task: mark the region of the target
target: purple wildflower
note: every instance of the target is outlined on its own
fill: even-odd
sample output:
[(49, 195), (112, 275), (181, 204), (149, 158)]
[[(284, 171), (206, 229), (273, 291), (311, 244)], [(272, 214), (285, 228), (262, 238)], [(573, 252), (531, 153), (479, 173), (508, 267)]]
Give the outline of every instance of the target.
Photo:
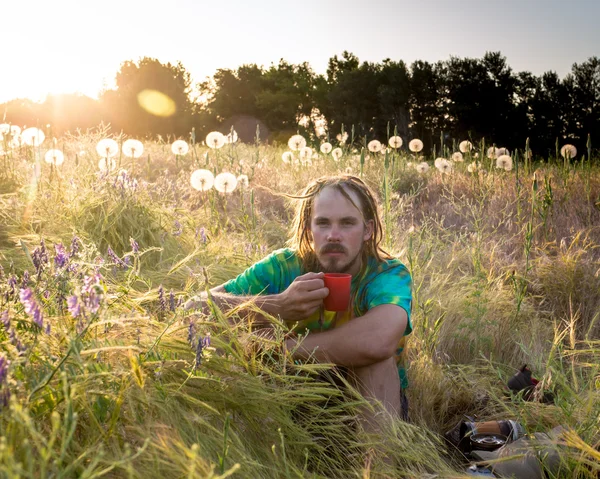
[(131, 237), (130, 236), (129, 241), (132, 249), (132, 253), (137, 254), (139, 251), (139, 245), (136, 240)]
[(43, 328), (44, 325), (42, 312), (39, 306), (36, 302), (34, 297), (33, 292), (30, 288), (21, 288), (19, 294), (21, 303), (23, 304), (25, 311), (28, 315), (32, 316), (34, 322), (39, 328)]
[(183, 228), (181, 224), (178, 220), (175, 220), (174, 224), (175, 230), (172, 234), (174, 235), (172, 236), (178, 236), (182, 234)]
[(39, 276), (47, 264), (48, 262), (48, 256), (47, 251), (44, 240), (42, 239), (39, 246), (35, 248), (32, 254), (32, 259), (36, 272)]
[(190, 323), (188, 329), (188, 341), (191, 347), (193, 345), (195, 334), (195, 325), (193, 321), (190, 321)]
[(67, 263), (69, 259), (69, 256), (68, 256), (62, 243), (59, 243), (54, 245), (55, 251), (55, 255), (54, 259), (55, 265), (59, 268), (60, 268), (64, 267)]
[(10, 325), (10, 320), (8, 314), (8, 310), (5, 310), (0, 316), (0, 321), (3, 324), (6, 331), (9, 331), (11, 324)]
[(158, 289), (158, 292), (159, 310), (162, 316), (167, 308), (165, 296), (164, 292), (164, 288), (161, 284)]
[(100, 294), (102, 290), (100, 283), (102, 276), (98, 273), (91, 276), (84, 277), (84, 284), (81, 288), (82, 299), (84, 308), (88, 311), (93, 314), (97, 312), (100, 306)]
[(27, 288), (30, 278), (29, 272), (26, 269), (23, 274), (21, 286), (21, 288)]
[(117, 256), (110, 246), (108, 246), (107, 254), (109, 258), (112, 262), (117, 264), (119, 266), (125, 268), (127, 267), (127, 264)]
[(4, 354), (0, 354), (0, 403), (3, 407), (7, 407), (10, 397), (10, 391), (8, 383), (8, 369), (10, 362)]
[(174, 312), (176, 308), (176, 303), (175, 296), (172, 290), (171, 290), (169, 294), (169, 308), (171, 312)]
[(197, 227), (196, 234), (196, 239), (198, 239), (198, 235), (199, 236), (202, 243), (205, 244), (207, 243), (207, 238), (206, 234), (205, 229), (204, 227), (200, 227), (199, 230)]
[(81, 305), (78, 301), (78, 299), (76, 295), (72, 295), (74, 296), (70, 296), (67, 300), (68, 310), (71, 314), (73, 318), (78, 318), (81, 313)]
[(204, 341), (200, 338), (199, 338), (197, 343), (195, 359), (195, 366), (193, 367), (198, 368), (201, 364), (204, 345)]
[(73, 236), (71, 243), (70, 251), (69, 255), (69, 259), (76, 255), (78, 253), (80, 245), (80, 241), (78, 237), (77, 236)]

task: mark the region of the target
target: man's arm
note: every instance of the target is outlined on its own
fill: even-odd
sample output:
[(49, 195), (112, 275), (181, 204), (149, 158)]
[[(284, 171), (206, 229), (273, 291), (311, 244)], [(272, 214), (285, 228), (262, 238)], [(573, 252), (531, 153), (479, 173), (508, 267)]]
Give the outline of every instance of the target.
[[(317, 311), (322, 304), (325, 297), (329, 294), (329, 290), (324, 286), (323, 273), (308, 273), (296, 278), (288, 288), (281, 293), (273, 295), (259, 295), (253, 296), (228, 294), (222, 284), (210, 290), (211, 296), (218, 307), (223, 310), (230, 310), (244, 303), (251, 302), (255, 304), (257, 308), (273, 316), (277, 316), (286, 321), (294, 322), (304, 319)], [(192, 298), (185, 305), (185, 310), (200, 309), (206, 314), (210, 313), (207, 302), (207, 294), (204, 292)]]
[(326, 362), (349, 367), (361, 367), (382, 361), (393, 356), (400, 340), (404, 334), (408, 320), (406, 311), (399, 306), (391, 304), (385, 304), (374, 307), (361, 317), (355, 318), (341, 326), (321, 333), (309, 333), (307, 337), (302, 340), (297, 348), (298, 341), (294, 339), (287, 339), (285, 345), (286, 349), (293, 352), (294, 359), (307, 359), (312, 356), (317, 362)]

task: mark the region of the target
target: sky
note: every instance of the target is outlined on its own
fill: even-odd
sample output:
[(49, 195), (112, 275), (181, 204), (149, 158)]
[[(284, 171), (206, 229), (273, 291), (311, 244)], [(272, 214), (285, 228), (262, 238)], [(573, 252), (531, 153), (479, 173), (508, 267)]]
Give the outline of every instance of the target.
[(242, 64), (253, 63), (267, 67), (283, 58), (290, 63), (308, 62), (316, 73), (325, 73), (329, 59), (345, 50), (352, 52), (362, 61), (379, 62), (387, 58), (411, 63), (416, 60), (434, 62), (454, 56), (480, 58), (488, 51), (501, 51), (514, 71), (529, 71), (537, 75), (552, 70), (563, 78), (575, 63), (581, 63), (593, 56), (600, 56), (600, 29), (596, 25), (600, 15), (600, 0), (305, 0), (298, 2), (283, 0), (160, 0), (0, 0), (0, 103), (15, 98), (29, 98), (40, 102), (50, 93), (82, 93), (96, 98), (102, 89), (112, 87), (121, 63), (128, 60), (136, 61), (145, 56), (155, 58), (164, 63), (180, 61), (191, 75), (193, 82), (201, 82), (221, 68), (235, 69)]

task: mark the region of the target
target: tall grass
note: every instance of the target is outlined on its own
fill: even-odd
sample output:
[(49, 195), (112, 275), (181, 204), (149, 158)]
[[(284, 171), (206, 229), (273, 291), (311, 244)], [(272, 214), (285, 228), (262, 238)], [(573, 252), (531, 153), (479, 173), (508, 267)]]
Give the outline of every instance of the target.
[[(32, 176), (35, 153), (24, 148), (9, 153), (0, 181), (0, 315), (6, 312), (0, 332), (0, 355), (10, 362), (0, 393), (0, 463), (6, 477), (381, 477), (460, 476), (463, 468), (440, 436), (465, 415), (481, 419), (514, 418), (533, 433), (562, 425), (569, 431), (561, 445), (564, 461), (561, 477), (595, 477), (599, 471), (600, 365), (600, 253), (600, 171), (593, 161), (591, 146), (581, 164), (525, 156), (518, 173), (497, 170), (491, 164), (472, 174), (459, 162), (449, 176), (433, 169), (422, 175), (406, 165), (413, 158), (404, 151), (373, 155), (344, 146), (346, 155), (338, 163), (327, 155), (314, 158), (312, 167), (283, 165), (279, 146), (234, 144), (209, 154), (197, 143), (187, 156), (173, 156), (165, 142), (147, 143), (134, 177), (96, 172), (95, 142), (107, 132), (65, 138), (66, 163), (52, 171), (43, 163), (38, 180)], [(342, 172), (349, 168), (364, 178), (380, 195), (386, 228), (385, 245), (409, 267), (413, 277), (413, 321), (415, 329), (408, 345), (411, 424), (392, 420), (382, 436), (368, 438), (355, 427), (356, 412), (369, 404), (328, 365), (292, 363), (279, 349), (286, 328), (275, 321), (275, 338), (262, 338), (234, 312), (224, 315), (216, 309), (208, 316), (183, 312), (181, 303), (200, 290), (224, 282), (286, 240), (292, 204), (278, 193), (296, 192), (317, 176)], [(190, 173), (198, 167), (249, 175), (251, 191), (236, 191), (226, 198), (213, 191), (198, 193), (189, 186)], [(507, 398), (503, 384), (525, 362), (556, 397), (553, 405)], [(49, 335), (36, 326), (18, 295), (26, 281), (51, 328)], [(66, 299), (76, 296), (83, 305), (91, 297), (86, 286), (93, 279), (100, 307), (95, 312), (89, 303), (75, 319)], [(60, 267), (54, 246), (61, 243), (74, 254)], [(383, 451), (392, 461), (370, 460), (372, 450)], [(73, 235), (80, 239), (77, 253), (69, 247)], [(43, 238), (48, 260), (39, 262)], [(210, 334), (211, 346), (199, 347), (199, 342)], [(130, 237), (140, 245), (134, 252)]]

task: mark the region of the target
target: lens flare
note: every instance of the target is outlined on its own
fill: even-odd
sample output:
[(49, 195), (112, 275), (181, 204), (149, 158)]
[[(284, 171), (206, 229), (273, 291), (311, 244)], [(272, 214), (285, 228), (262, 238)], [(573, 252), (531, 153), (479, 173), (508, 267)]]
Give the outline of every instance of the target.
[(157, 90), (145, 89), (140, 92), (137, 96), (138, 103), (142, 109), (155, 116), (162, 117), (169, 117), (175, 114), (176, 110), (177, 110), (175, 102), (167, 95)]

